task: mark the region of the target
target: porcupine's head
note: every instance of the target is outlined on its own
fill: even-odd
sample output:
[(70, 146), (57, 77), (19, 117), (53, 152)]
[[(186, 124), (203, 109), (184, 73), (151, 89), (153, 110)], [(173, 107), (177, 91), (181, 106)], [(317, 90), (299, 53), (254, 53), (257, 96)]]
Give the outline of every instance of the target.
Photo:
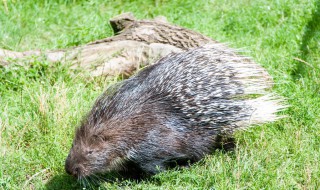
[[(123, 168), (126, 160), (125, 151), (130, 148), (127, 139), (133, 139), (128, 136), (137, 134), (127, 133), (125, 129), (135, 131), (130, 127), (134, 127), (134, 124), (128, 124), (131, 120), (126, 118), (122, 113), (118, 111), (122, 105), (116, 102), (112, 103), (111, 99), (117, 99), (115, 94), (111, 92), (114, 89), (108, 89), (108, 94), (104, 93), (96, 102), (91, 110), (82, 122), (79, 128), (76, 129), (75, 135), (70, 152), (65, 162), (65, 169), (67, 173), (76, 177), (79, 179), (89, 176), (101, 173), (105, 173), (111, 171), (117, 171)], [(139, 137), (135, 138), (139, 140)]]
[(82, 126), (77, 129), (75, 137), (70, 151), (65, 163), (65, 169), (67, 173), (76, 177), (79, 179), (89, 176), (93, 174), (102, 173), (114, 170), (121, 166), (122, 162), (124, 162), (124, 158), (122, 154), (119, 146), (115, 141), (116, 139), (110, 138), (112, 132), (106, 134), (102, 131), (97, 130), (89, 129), (88, 124), (82, 124)]

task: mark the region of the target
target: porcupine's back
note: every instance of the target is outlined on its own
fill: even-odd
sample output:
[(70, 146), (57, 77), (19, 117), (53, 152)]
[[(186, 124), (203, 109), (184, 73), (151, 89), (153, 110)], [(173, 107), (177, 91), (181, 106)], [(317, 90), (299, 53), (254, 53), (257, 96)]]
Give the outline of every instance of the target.
[(119, 113), (124, 111), (130, 114), (149, 101), (156, 102), (160, 104), (171, 105), (169, 111), (179, 113), (190, 123), (190, 127), (196, 126), (213, 131), (227, 133), (231, 133), (235, 130), (241, 128), (245, 128), (252, 124), (260, 124), (278, 119), (277, 112), (284, 107), (280, 104), (281, 100), (277, 97), (268, 93), (268, 89), (272, 86), (272, 80), (264, 69), (246, 57), (238, 55), (227, 47), (220, 44), (216, 44), (198, 48), (182, 53), (167, 56), (158, 61), (156, 64), (147, 68), (125, 82), (120, 89), (119, 97), (122, 101), (118, 101)]
[[(102, 114), (110, 118), (121, 117), (132, 114), (140, 109), (144, 109), (146, 103), (153, 102), (157, 102), (160, 104), (170, 105), (173, 112), (181, 113), (185, 119), (189, 121), (191, 125), (205, 128), (218, 132), (231, 133), (240, 128), (245, 128), (253, 124), (260, 124), (276, 120), (279, 118), (276, 113), (283, 108), (278, 97), (271, 94), (268, 91), (272, 85), (272, 79), (264, 69), (246, 57), (238, 55), (232, 50), (221, 44), (215, 44), (190, 50), (186, 52), (167, 56), (161, 59), (155, 64), (147, 68), (140, 72), (135, 76), (123, 82), (112, 96), (102, 95), (97, 105), (104, 106), (104, 109), (94, 109), (103, 112)], [(107, 105), (110, 101), (112, 105)]]

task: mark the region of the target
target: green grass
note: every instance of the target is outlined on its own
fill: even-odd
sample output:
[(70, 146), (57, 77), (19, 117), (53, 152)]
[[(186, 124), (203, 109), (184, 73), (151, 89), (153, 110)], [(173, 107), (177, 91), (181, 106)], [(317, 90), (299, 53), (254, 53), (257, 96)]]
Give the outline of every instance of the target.
[[(212, 188), (219, 189), (316, 189), (320, 187), (320, 29), (320, 0), (296, 0), (261, 1), (238, 0), (169, 1), (163, 0), (114, 1), (94, 0), (1, 0), (0, 5), (0, 48), (19, 51), (33, 49), (47, 49), (64, 48), (85, 43), (112, 35), (112, 31), (108, 23), (108, 19), (122, 12), (132, 11), (138, 18), (152, 18), (158, 15), (165, 15), (170, 22), (195, 30), (222, 42), (229, 43), (231, 47), (246, 49), (245, 53), (266, 68), (273, 77), (276, 83), (274, 91), (286, 98), (290, 106), (285, 113), (289, 117), (278, 122), (253, 128), (247, 131), (237, 133), (238, 148), (233, 152), (228, 153), (217, 151), (202, 161), (186, 169), (164, 172), (149, 180), (138, 182), (132, 181), (106, 182), (101, 185), (99, 189), (208, 189)], [(75, 180), (64, 173), (64, 161), (70, 148), (75, 128), (97, 97), (111, 81), (100, 77), (92, 79), (85, 71), (71, 72), (68, 67), (59, 64), (51, 65), (44, 61), (31, 62), (21, 66), (14, 65), (0, 69), (0, 189), (82, 189)]]

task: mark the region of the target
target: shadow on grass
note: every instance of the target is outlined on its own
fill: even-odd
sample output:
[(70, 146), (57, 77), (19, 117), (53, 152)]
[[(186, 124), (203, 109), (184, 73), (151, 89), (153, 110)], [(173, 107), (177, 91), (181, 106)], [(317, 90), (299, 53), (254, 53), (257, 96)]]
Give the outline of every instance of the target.
[(315, 3), (315, 9), (313, 10), (312, 17), (305, 27), (304, 32), (302, 39), (302, 43), (300, 47), (300, 53), (298, 54), (299, 60), (295, 60), (296, 68), (292, 74), (294, 78), (299, 78), (308, 74), (308, 70), (313, 66), (309, 64), (304, 60), (307, 60), (310, 51), (308, 46), (313, 38), (316, 36), (317, 32), (319, 32), (320, 28), (320, 0), (316, 0)]
[(46, 185), (46, 189), (50, 190), (79, 189), (105, 189), (102, 184), (105, 182), (111, 183), (111, 185), (120, 186), (125, 186), (141, 182), (155, 182), (152, 177), (152, 176), (144, 174), (141, 169), (137, 168), (135, 164), (128, 162), (126, 167), (131, 169), (128, 171), (124, 171), (112, 172), (104, 174), (99, 174), (94, 177), (88, 177), (80, 182), (74, 177), (67, 174), (59, 174), (53, 177), (48, 181)]
[(53, 177), (47, 182), (46, 187), (47, 190), (65, 190), (78, 189), (82, 189), (82, 187), (73, 177), (66, 174), (61, 174), (63, 175), (57, 175)]
[(154, 178), (151, 176), (138, 178), (134, 178), (119, 174), (112, 173), (108, 174), (103, 177), (105, 180), (102, 179), (97, 182), (91, 179), (87, 179), (86, 181), (86, 185), (82, 184), (73, 177), (66, 174), (57, 175), (51, 178), (47, 183), (45, 186), (45, 189), (50, 190), (63, 190), (82, 189), (105, 189), (107, 188), (103, 187), (103, 183), (107, 182), (113, 184), (117, 187), (128, 186), (138, 183), (143, 182), (141, 183), (146, 182), (155, 184), (160, 185), (160, 181), (156, 178)]

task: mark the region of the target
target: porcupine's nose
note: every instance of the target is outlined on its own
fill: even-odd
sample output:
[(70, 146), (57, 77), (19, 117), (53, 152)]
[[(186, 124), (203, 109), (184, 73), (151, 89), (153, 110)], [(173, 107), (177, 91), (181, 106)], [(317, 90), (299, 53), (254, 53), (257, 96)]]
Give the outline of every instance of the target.
[(78, 163), (74, 163), (70, 157), (71, 156), (68, 156), (65, 162), (65, 169), (66, 173), (75, 177), (81, 176), (81, 175), (83, 171), (83, 167)]
[(75, 166), (72, 172), (72, 174), (75, 178), (76, 177), (80, 176), (82, 171), (80, 166), (78, 165), (76, 166)]
[(76, 165), (71, 167), (67, 164), (66, 163), (65, 169), (68, 174), (73, 176), (77, 178), (77, 177), (81, 176), (83, 171), (83, 167), (79, 165)]

